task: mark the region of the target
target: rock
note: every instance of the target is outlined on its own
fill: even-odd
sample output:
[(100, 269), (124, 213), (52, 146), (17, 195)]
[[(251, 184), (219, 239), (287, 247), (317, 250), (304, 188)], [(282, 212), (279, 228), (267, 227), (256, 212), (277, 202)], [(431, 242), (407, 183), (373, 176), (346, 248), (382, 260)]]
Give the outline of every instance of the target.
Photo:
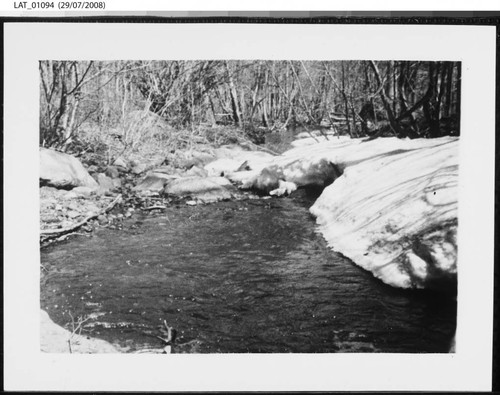
[(100, 210), (101, 209), (94, 204), (92, 203), (85, 206), (86, 211), (87, 209), (86, 216), (89, 216), (97, 214)]
[(186, 177), (193, 176), (197, 176), (204, 177), (208, 176), (208, 172), (204, 169), (201, 168), (197, 166), (194, 166), (192, 167), (184, 173), (184, 176), (188, 176)]
[(175, 167), (183, 169), (189, 169), (192, 167), (196, 165), (196, 161), (195, 161), (191, 158), (179, 158), (173, 163), (175, 163)]
[(260, 170), (250, 170), (246, 171), (238, 171), (224, 176), (229, 179), (233, 183), (240, 186), (243, 189), (248, 189), (252, 188), (256, 180), (259, 176), (261, 172)]
[(184, 157), (178, 158), (176, 161), (179, 168), (189, 169), (193, 167), (202, 167), (208, 163), (214, 160), (215, 156), (208, 153), (195, 151), (189, 154)]
[(120, 157), (116, 159), (115, 160), (113, 163), (114, 166), (118, 168), (120, 168), (124, 170), (128, 170), (128, 166), (126, 162), (123, 158)]
[(73, 225), (72, 221), (71, 221), (64, 220), (60, 222), (58, 227), (61, 228), (66, 228), (71, 226), (72, 225)]
[(244, 161), (238, 168), (236, 171), (237, 172), (245, 171), (249, 171), (252, 169), (247, 161)]
[(62, 194), (64, 194), (64, 191), (62, 191), (56, 188), (47, 186), (43, 186), (39, 188), (40, 194), (40, 196), (46, 198), (54, 198)]
[(159, 196), (159, 192), (147, 190), (138, 190), (137, 192), (136, 190), (137, 195), (144, 198), (145, 197), (155, 197)]
[(78, 198), (78, 194), (77, 194), (71, 190), (72, 191), (68, 191), (63, 197), (63, 199), (70, 200)]
[(100, 190), (104, 192), (109, 191), (115, 188), (115, 185), (112, 179), (104, 174), (105, 173), (99, 173), (96, 175), (96, 179), (99, 185)]
[(83, 186), (94, 188), (98, 186), (96, 181), (90, 175), (78, 159), (70, 155), (53, 150), (40, 147), (40, 181), (41, 185), (46, 185), (61, 188), (70, 189), (74, 187)]
[(202, 202), (207, 203), (211, 203), (225, 200), (229, 200), (233, 198), (234, 194), (226, 188), (221, 187), (218, 189), (212, 189), (202, 192), (195, 194), (196, 199)]
[(210, 162), (214, 160), (215, 156), (211, 154), (204, 152), (196, 152), (196, 151), (192, 153), (192, 156), (195, 161), (195, 165), (199, 167), (201, 167)]
[(80, 212), (72, 210), (69, 210), (66, 214), (68, 218), (69, 218), (73, 219), (82, 215)]
[(55, 205), (57, 203), (57, 199), (52, 197), (46, 196), (42, 196), (44, 195), (40, 194), (40, 206), (41, 210), (46, 209), (52, 209)]
[(174, 177), (163, 173), (151, 173), (144, 178), (138, 185), (133, 188), (134, 191), (145, 191), (160, 192), (163, 190), (166, 183)]
[(75, 201), (74, 201), (67, 203), (67, 208), (70, 210), (78, 211), (80, 207), (79, 206)]
[(235, 188), (227, 178), (223, 177), (207, 177), (207, 181), (208, 180), (221, 186), (227, 187), (228, 188), (232, 190), (236, 190)]
[(154, 169), (153, 172), (155, 173), (172, 174), (174, 171), (174, 167), (173, 167), (169, 165), (167, 166), (161, 166)]
[(108, 166), (105, 172), (105, 175), (113, 179), (119, 178), (120, 174), (120, 173), (117, 167), (115, 166)]
[(272, 171), (273, 170), (264, 169), (260, 174), (255, 184), (255, 188), (265, 191), (270, 191), (279, 187), (280, 182), (279, 173)]
[(78, 197), (90, 197), (94, 192), (95, 194), (95, 189), (86, 187), (76, 187), (71, 190), (71, 192), (75, 193), (77, 196)]
[(114, 188), (112, 189), (117, 189), (122, 187), (122, 184), (121, 180), (122, 179), (116, 178), (112, 180), (113, 182)]
[(57, 223), (61, 220), (58, 217), (52, 214), (48, 213), (42, 213), (41, 216), (41, 221), (49, 224), (52, 223)]
[(239, 170), (261, 170), (270, 164), (275, 157), (274, 155), (265, 152), (257, 151), (249, 151), (244, 153), (238, 158), (243, 161), (243, 162)]
[(221, 158), (208, 164), (204, 167), (209, 177), (215, 177), (224, 176), (237, 171), (244, 161), (233, 159), (225, 158)]
[(148, 169), (148, 166), (146, 164), (142, 163), (138, 163), (134, 165), (133, 165), (131, 169), (131, 172), (134, 174), (138, 175), (144, 172)]
[(172, 180), (167, 183), (163, 191), (163, 193), (181, 196), (190, 196), (204, 202), (212, 202), (222, 200), (231, 199), (236, 190), (228, 180), (222, 177), (186, 177)]

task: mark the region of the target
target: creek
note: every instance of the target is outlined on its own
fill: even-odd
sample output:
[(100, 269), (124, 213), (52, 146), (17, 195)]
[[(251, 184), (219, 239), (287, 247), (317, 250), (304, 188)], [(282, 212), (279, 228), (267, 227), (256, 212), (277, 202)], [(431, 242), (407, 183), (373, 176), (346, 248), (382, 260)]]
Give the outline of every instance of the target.
[(299, 190), (290, 198), (253, 199), (194, 206), (180, 205), (170, 207), (162, 212), (137, 214), (123, 222), (122, 230), (101, 228), (88, 236), (77, 236), (41, 250), (41, 261), (46, 270), (41, 277), (41, 306), (58, 325), (66, 326), (78, 317), (87, 317), (82, 333), (107, 340), (132, 352), (162, 348), (160, 327), (165, 319), (178, 333), (173, 353), (240, 353), (427, 352), (447, 352), (456, 327), (456, 300), (434, 293), (395, 289), (387, 286), (347, 259), (328, 248), (308, 210), (316, 197)]

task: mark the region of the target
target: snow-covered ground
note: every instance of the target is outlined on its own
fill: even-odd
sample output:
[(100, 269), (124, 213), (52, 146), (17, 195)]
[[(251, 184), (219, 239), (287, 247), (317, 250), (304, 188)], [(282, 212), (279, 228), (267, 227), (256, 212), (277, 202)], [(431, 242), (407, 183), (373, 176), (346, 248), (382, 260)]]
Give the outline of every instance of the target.
[(107, 353), (116, 353), (121, 351), (118, 348), (103, 340), (89, 337), (76, 333), (72, 333), (56, 324), (50, 318), (46, 311), (40, 310), (41, 323), (40, 326), (41, 339), (40, 348), (42, 352), (53, 353), (76, 353), (80, 354)]
[(456, 285), (458, 168), (458, 138), (446, 137), (435, 139), (415, 139), (379, 138), (365, 143), (359, 139), (331, 138), (321, 138), (296, 140), (294, 148), (268, 161), (262, 171), (236, 172), (229, 177), (247, 187), (257, 187), (276, 195), (293, 189), (293, 184), (300, 186), (329, 184), (309, 211), (317, 217), (319, 229), (332, 249), (341, 253), (386, 283), (396, 287), (409, 288), (437, 288)]

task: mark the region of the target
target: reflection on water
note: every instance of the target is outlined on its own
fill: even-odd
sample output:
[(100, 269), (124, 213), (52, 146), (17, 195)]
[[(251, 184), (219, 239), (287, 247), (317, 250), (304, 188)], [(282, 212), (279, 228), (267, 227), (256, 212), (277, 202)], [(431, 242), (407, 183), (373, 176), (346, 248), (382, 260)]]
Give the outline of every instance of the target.
[(71, 322), (69, 311), (75, 317), (90, 317), (85, 326), (85, 332), (128, 348), (132, 351), (162, 347), (160, 328), (164, 319), (179, 332), (174, 352), (227, 353), (265, 352), (269, 353), (346, 352), (447, 352), (456, 324), (456, 302), (438, 295), (405, 291), (389, 288), (344, 258), (328, 249), (323, 238), (315, 233), (315, 225), (307, 210), (311, 202), (304, 195), (294, 199), (249, 200), (241, 202), (224, 202), (206, 206), (173, 207), (160, 214), (137, 217), (126, 222), (123, 230), (101, 229), (91, 237), (79, 237), (42, 250), (42, 263), (50, 271), (42, 278), (41, 305), (60, 326)]

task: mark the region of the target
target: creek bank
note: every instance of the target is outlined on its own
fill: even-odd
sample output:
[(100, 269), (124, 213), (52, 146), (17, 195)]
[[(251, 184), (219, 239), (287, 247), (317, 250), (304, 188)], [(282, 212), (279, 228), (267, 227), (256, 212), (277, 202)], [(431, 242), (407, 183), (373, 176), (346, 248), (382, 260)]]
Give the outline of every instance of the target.
[[(88, 175), (76, 158), (68, 159), (68, 155), (61, 156), (61, 169), (69, 171), (66, 175), (57, 174), (60, 180), (72, 179), (75, 187), (69, 191), (47, 187), (41, 187), (41, 229), (58, 229), (78, 221), (95, 212), (100, 213), (82, 229), (88, 231), (94, 226), (120, 227), (119, 223), (138, 209), (154, 212), (172, 204), (186, 204), (193, 205), (225, 200), (255, 197), (251, 191), (277, 196), (288, 195), (300, 187), (324, 188), (323, 192), (309, 211), (317, 218), (319, 229), (332, 249), (341, 253), (389, 285), (401, 288), (448, 288), (452, 290), (456, 287), (457, 232), (458, 138), (414, 139), (381, 138), (370, 141), (340, 137), (315, 136), (295, 140), (293, 148), (276, 157), (265, 152), (250, 151), (239, 146), (224, 146), (207, 153), (195, 153), (183, 161), (184, 168), (175, 167), (171, 162), (148, 167), (138, 163), (128, 164), (119, 158), (111, 168)], [(108, 214), (102, 211), (119, 193), (124, 197)], [(49, 155), (51, 169), (60, 155)], [(41, 169), (41, 182), (46, 183), (47, 170)], [(50, 150), (40, 149), (41, 157), (47, 157)], [(82, 180), (74, 181), (75, 168)], [(59, 182), (60, 187), (68, 188), (68, 182)], [(91, 184), (89, 178), (95, 181), (94, 187), (82, 186)], [(132, 169), (143, 169), (139, 176)]]
[(316, 186), (324, 185), (325, 189), (309, 211), (316, 217), (319, 228), (331, 248), (347, 257), (389, 285), (401, 288), (428, 288), (456, 292), (457, 265), (458, 151), (458, 138), (448, 137), (433, 139), (414, 139), (381, 138), (371, 141), (357, 139), (335, 138), (328, 140), (315, 137), (296, 141), (292, 149), (275, 158), (260, 172), (249, 171), (233, 173), (231, 178), (245, 188), (257, 188), (276, 193), (279, 185)]
[(137, 209), (153, 212), (174, 204), (185, 204), (192, 205), (210, 203), (222, 200), (251, 198), (255, 197), (251, 192), (238, 190), (223, 175), (241, 167), (249, 169), (257, 166), (261, 158), (270, 159), (272, 155), (262, 152), (254, 152), (238, 145), (230, 145), (214, 149), (212, 153), (201, 152), (177, 153), (176, 159), (168, 158), (162, 163), (149, 163), (136, 160), (127, 161), (122, 158), (117, 158), (112, 165), (104, 166), (91, 165), (86, 169), (78, 159), (70, 155), (40, 147), (40, 224), (42, 245), (66, 238), (72, 233), (79, 231), (90, 232), (97, 226), (119, 228), (124, 218), (129, 218)]

